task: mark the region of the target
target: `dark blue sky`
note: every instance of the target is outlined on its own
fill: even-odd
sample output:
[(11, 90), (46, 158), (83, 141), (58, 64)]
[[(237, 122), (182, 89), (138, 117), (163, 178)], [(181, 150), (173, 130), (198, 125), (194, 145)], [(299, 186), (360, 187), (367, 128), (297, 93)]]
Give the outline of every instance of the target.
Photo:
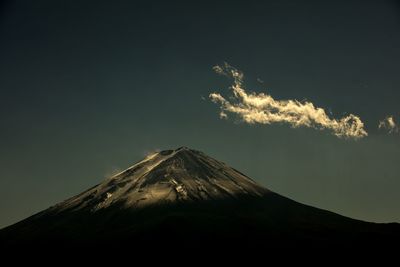
[[(334, 211), (349, 216), (372, 221), (400, 221), (400, 134), (389, 135), (377, 129), (378, 121), (390, 114), (400, 120), (400, 30), (400, 5), (394, 1), (220, 1), (216, 2), (130, 1), (2, 1), (0, 13), (0, 227), (17, 221), (84, 190), (118, 169), (126, 168), (152, 150), (173, 148), (185, 145), (202, 151), (237, 168), (270, 189), (301, 202)], [(358, 114), (366, 124), (369, 136), (359, 141), (339, 139), (327, 132), (303, 128), (293, 129), (286, 125), (247, 125), (219, 119), (217, 106), (206, 99), (209, 93), (218, 91), (227, 96), (230, 81), (214, 73), (211, 67), (226, 61), (245, 72), (248, 89), (270, 94), (277, 99), (306, 99), (332, 112), (337, 117), (350, 113)], [(257, 85), (257, 77), (265, 82), (263, 86)]]

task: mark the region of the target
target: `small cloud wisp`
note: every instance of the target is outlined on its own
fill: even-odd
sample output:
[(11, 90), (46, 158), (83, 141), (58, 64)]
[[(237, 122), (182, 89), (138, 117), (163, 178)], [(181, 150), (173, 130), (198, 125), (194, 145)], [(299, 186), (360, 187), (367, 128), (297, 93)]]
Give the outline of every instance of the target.
[(232, 78), (234, 82), (231, 86), (234, 95), (228, 100), (219, 93), (215, 92), (209, 95), (210, 99), (215, 103), (219, 104), (221, 109), (220, 116), (221, 119), (228, 119), (228, 113), (237, 114), (245, 123), (253, 124), (258, 123), (262, 124), (283, 123), (287, 123), (295, 128), (303, 126), (321, 130), (326, 129), (331, 130), (334, 135), (340, 138), (348, 138), (359, 139), (369, 135), (364, 128), (364, 124), (358, 116), (351, 114), (339, 119), (330, 118), (323, 108), (315, 107), (313, 103), (307, 101), (301, 102), (297, 100), (276, 100), (270, 95), (263, 93), (246, 92), (243, 85), (243, 81), (244, 77), (243, 73), (226, 63), (222, 66), (216, 66), (213, 68), (216, 73)]
[(394, 117), (390, 115), (391, 116), (387, 116), (384, 120), (379, 121), (378, 129), (383, 129), (388, 130), (389, 133), (398, 133), (399, 131), (399, 126), (395, 123), (394, 118)]

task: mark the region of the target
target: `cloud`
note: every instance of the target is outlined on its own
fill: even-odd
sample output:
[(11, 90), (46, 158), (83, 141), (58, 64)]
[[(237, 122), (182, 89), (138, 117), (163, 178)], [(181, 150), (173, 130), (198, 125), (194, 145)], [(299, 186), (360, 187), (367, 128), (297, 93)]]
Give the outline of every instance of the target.
[(151, 149), (147, 149), (143, 151), (143, 155), (146, 159), (147, 158), (151, 156), (156, 153), (160, 152), (162, 150), (158, 148), (153, 148)]
[(391, 114), (390, 116), (388, 116), (384, 119), (380, 121), (379, 122), (378, 128), (380, 129), (384, 129), (388, 130), (389, 133), (398, 133), (399, 131), (399, 126), (395, 123), (394, 118)]
[(115, 176), (119, 173), (123, 171), (124, 170), (120, 168), (115, 166), (113, 166), (107, 170), (106, 171), (104, 175), (107, 178)]
[(330, 130), (336, 137), (358, 139), (368, 135), (364, 128), (364, 124), (358, 116), (351, 114), (339, 119), (330, 118), (323, 108), (315, 107), (313, 103), (307, 101), (289, 100), (276, 100), (270, 95), (263, 93), (258, 93), (248, 92), (244, 89), (243, 82), (244, 77), (243, 73), (226, 63), (222, 66), (217, 66), (213, 67), (215, 72), (233, 79), (233, 83), (230, 87), (234, 95), (227, 100), (220, 93), (214, 92), (209, 95), (210, 99), (215, 103), (219, 104), (221, 110), (220, 117), (225, 119), (228, 117), (227, 113), (236, 114), (243, 122), (251, 124), (260, 123), (260, 124), (287, 123), (295, 128), (303, 126), (321, 130), (325, 129)]

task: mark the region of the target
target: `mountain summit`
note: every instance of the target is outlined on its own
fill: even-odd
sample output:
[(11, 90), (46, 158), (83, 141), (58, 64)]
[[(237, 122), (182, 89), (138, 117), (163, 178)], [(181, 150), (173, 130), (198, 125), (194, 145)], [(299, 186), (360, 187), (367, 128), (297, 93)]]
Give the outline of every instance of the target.
[(187, 202), (235, 198), (245, 195), (252, 196), (261, 196), (268, 191), (243, 174), (221, 162), (210, 157), (201, 152), (184, 147), (173, 150), (167, 150), (151, 154), (144, 159), (125, 170), (107, 179), (100, 184), (82, 193), (55, 206), (51, 210), (63, 211), (68, 210), (89, 210), (93, 212), (117, 205), (124, 208), (140, 208), (152, 205), (179, 202)]
[(245, 175), (231, 167), (196, 150), (183, 147), (173, 150), (167, 150), (151, 154), (127, 169), (105, 180), (101, 183), (77, 195), (13, 225), (0, 230), (0, 244), (51, 244), (55, 243), (79, 245), (89, 242), (93, 247), (128, 244), (125, 248), (141, 247), (145, 244), (151, 245), (165, 242), (182, 244), (183, 240), (187, 244), (193, 246), (204, 240), (211, 244), (243, 244), (264, 247), (291, 247), (300, 245), (323, 246), (369, 245), (380, 244), (387, 240), (394, 241), (400, 237), (400, 228), (398, 224), (379, 224), (360, 221), (299, 203), (264, 188)]

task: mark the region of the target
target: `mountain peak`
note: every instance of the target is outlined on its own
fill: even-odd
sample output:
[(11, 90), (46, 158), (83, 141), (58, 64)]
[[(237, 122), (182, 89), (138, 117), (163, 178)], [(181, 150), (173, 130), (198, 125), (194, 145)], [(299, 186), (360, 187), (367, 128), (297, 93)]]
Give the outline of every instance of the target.
[(191, 149), (185, 146), (182, 146), (176, 149), (175, 150), (175, 151), (186, 150), (194, 150), (192, 149)]
[(155, 154), (159, 154), (165, 156), (172, 155), (174, 156), (178, 154), (179, 153), (183, 152), (198, 153), (202, 153), (198, 151), (187, 147), (186, 146), (182, 146), (175, 149), (169, 149), (160, 151), (153, 154), (147, 155), (150, 156)]
[(242, 195), (261, 196), (268, 191), (243, 174), (223, 163), (210, 157), (199, 151), (184, 146), (176, 149), (165, 150), (151, 154), (127, 169), (113, 176), (108, 178), (98, 185), (53, 207), (58, 210), (90, 210), (94, 212), (117, 204), (126, 208), (140, 208), (144, 206), (174, 202), (193, 202), (207, 200), (231, 198), (233, 199), (241, 197)]

